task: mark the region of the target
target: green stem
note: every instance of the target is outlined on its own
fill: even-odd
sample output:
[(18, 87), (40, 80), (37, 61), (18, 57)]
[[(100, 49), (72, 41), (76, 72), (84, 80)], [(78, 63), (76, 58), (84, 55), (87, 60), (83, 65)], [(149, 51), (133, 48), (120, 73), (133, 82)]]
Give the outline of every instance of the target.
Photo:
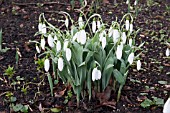
[(2, 50), (2, 28), (0, 31), (0, 50)]
[(121, 91), (123, 87), (123, 85), (120, 85), (118, 92), (117, 99), (117, 103), (120, 99), (121, 93)]

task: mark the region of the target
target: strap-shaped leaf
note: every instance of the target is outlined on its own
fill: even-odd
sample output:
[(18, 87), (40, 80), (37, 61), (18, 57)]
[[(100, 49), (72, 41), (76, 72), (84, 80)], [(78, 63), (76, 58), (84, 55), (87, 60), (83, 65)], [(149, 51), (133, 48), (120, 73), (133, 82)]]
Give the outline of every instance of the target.
[(118, 82), (122, 85), (126, 84), (125, 83), (125, 81), (123, 75), (116, 69), (115, 68), (113, 72), (114, 76)]
[(53, 95), (53, 84), (52, 79), (50, 74), (48, 73), (47, 75), (50, 87), (51, 95), (52, 97)]

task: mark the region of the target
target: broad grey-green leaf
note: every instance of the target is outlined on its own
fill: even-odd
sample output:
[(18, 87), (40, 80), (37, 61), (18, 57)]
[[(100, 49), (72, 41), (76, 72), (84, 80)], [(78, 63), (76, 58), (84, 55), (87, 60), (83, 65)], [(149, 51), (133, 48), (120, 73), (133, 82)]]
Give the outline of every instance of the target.
[(113, 72), (114, 76), (118, 82), (122, 85), (126, 84), (125, 83), (124, 76), (123, 78), (122, 74), (116, 69), (115, 68)]

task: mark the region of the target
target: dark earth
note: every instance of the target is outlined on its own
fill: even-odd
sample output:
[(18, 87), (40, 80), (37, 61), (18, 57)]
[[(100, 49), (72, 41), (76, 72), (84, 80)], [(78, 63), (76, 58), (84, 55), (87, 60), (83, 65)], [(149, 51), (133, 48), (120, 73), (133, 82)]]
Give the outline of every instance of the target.
[[(66, 11), (77, 21), (79, 13), (75, 9), (80, 8), (80, 3), (76, 0), (74, 10), (72, 7), (69, 0), (0, 0), (0, 29), (2, 28), (3, 43), (1, 48), (10, 48), (6, 53), (0, 52), (0, 113), (10, 113), (15, 112), (10, 108), (11, 102), (9, 100), (9, 94), (16, 98), (13, 104), (29, 105), (28, 112), (37, 113), (41, 112), (49, 113), (51, 108), (58, 108), (62, 112), (95, 113), (101, 112), (108, 113), (112, 112), (115, 113), (162, 113), (163, 106), (153, 105), (147, 108), (140, 107), (140, 104), (147, 98), (152, 100), (152, 96), (158, 97), (166, 101), (170, 94), (170, 58), (165, 56), (165, 52), (168, 46), (165, 42), (170, 42), (170, 5), (168, 5), (168, 1), (160, 0), (139, 0), (138, 8), (139, 12), (136, 16), (134, 10), (130, 11), (135, 16), (134, 20), (134, 29), (141, 29), (136, 39), (137, 44), (145, 42), (144, 46), (142, 47), (143, 51), (141, 55), (142, 66), (142, 70), (138, 71), (136, 70), (136, 66), (130, 68), (128, 78), (122, 92), (120, 101), (116, 103), (116, 94), (112, 91), (109, 98), (104, 104), (101, 104), (99, 99), (93, 99), (89, 102), (86, 98), (81, 100), (79, 108), (76, 105), (76, 96), (74, 95), (65, 102), (68, 93), (71, 89), (70, 87), (66, 87), (60, 82), (54, 86), (54, 91), (56, 94), (53, 98), (50, 94), (50, 90), (47, 78), (43, 71), (38, 71), (35, 63), (36, 55), (35, 45), (33, 43), (29, 43), (29, 40), (35, 40), (39, 41), (40, 37), (34, 35), (38, 30), (38, 18), (41, 13), (45, 13), (45, 16), (48, 21), (57, 27), (61, 26), (58, 20), (64, 17), (56, 12), (61, 11)], [(125, 1), (117, 0), (117, 4), (115, 4), (114, 0), (102, 0), (97, 10), (91, 10), (95, 8), (94, 1), (89, 0), (87, 6), (84, 10), (88, 16), (94, 12), (96, 12), (102, 15), (104, 22), (109, 23), (117, 17), (121, 19), (124, 14), (127, 13), (127, 5)], [(15, 73), (10, 80), (4, 73), (8, 66), (14, 67)], [(17, 48), (21, 55), (18, 64), (16, 62), (16, 52)], [(18, 75), (25, 80), (17, 79)], [(26, 93), (21, 89), (26, 87)], [(133, 5), (134, 1), (131, 0), (131, 4)], [(150, 3), (147, 1), (155, 1)], [(162, 83), (159, 81), (165, 81)], [(145, 93), (146, 95), (141, 95)]]

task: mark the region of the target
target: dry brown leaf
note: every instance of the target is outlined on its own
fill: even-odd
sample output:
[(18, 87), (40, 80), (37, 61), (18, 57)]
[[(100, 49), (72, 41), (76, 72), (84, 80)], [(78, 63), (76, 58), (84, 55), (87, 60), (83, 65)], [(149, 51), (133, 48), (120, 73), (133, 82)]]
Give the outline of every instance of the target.
[(103, 0), (104, 5), (105, 4), (109, 4), (110, 2), (107, 0)]
[(55, 97), (61, 97), (65, 94), (66, 88), (65, 89), (57, 93), (55, 93)]

